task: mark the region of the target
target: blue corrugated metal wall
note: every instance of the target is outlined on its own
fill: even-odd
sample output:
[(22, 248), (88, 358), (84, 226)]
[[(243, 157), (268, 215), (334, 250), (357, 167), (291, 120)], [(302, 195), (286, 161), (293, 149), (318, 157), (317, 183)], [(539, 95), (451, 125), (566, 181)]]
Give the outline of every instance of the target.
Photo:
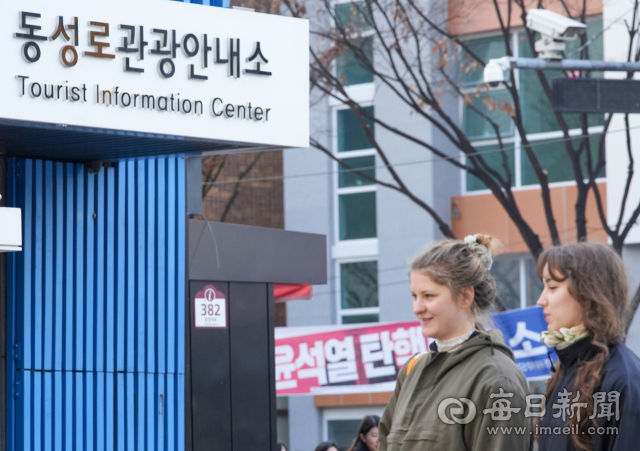
[(205, 5), (221, 7), (229, 7), (230, 5), (230, 0), (172, 0), (174, 1), (178, 1), (188, 3), (198, 4)]
[(184, 450), (185, 260), (185, 169), (182, 157), (123, 161), (92, 176), (83, 165), (31, 160), (8, 160), (9, 204), (23, 209), (23, 251), (9, 256), (8, 336), (9, 357), (8, 386), (8, 450)]

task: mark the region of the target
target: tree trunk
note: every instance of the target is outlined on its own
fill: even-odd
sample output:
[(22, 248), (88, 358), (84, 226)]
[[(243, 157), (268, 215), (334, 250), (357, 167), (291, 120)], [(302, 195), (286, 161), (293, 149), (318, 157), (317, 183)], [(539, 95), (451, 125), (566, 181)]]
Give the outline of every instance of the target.
[(628, 333), (636, 312), (640, 304), (640, 285), (630, 302), (628, 311), (625, 320), (624, 318), (626, 324), (624, 324), (625, 329), (625, 333), (628, 334)]

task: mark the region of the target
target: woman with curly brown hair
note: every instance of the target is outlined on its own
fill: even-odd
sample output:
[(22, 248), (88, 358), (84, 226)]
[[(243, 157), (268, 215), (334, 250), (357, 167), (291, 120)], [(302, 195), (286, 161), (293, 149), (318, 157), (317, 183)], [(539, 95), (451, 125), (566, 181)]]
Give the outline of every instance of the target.
[(492, 264), (492, 252), (497, 246), (497, 242), (489, 236), (480, 234), (467, 237), (464, 241), (450, 240), (438, 242), (411, 261), (409, 277), (413, 299), (412, 308), (420, 322), (423, 335), (435, 339), (430, 346), (430, 352), (412, 357), (399, 373), (395, 390), (379, 423), (379, 451), (440, 451), (444, 450), (503, 451), (527, 451), (531, 438), (524, 413), (525, 400), (528, 390), (526, 379), (515, 363), (513, 354), (497, 330), (488, 331), (481, 325), (485, 314), (494, 304), (496, 296), (496, 284), (489, 270)]
[(544, 284), (544, 289), (537, 303), (543, 310), (548, 327), (542, 338), (546, 345), (554, 348), (559, 358), (547, 387), (545, 412), (536, 428), (540, 451), (563, 450), (616, 451), (638, 449), (637, 429), (640, 425), (640, 359), (623, 344), (624, 339), (623, 320), (627, 312), (627, 283), (626, 272), (621, 259), (610, 246), (594, 243), (579, 243), (548, 249), (542, 253), (538, 261), (538, 272)]

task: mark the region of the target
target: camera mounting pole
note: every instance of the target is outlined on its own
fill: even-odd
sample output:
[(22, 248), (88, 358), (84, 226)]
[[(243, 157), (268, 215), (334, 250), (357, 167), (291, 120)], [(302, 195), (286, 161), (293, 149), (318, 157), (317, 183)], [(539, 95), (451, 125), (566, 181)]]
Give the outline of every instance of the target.
[(536, 58), (526, 58), (504, 57), (497, 59), (491, 59), (487, 64), (497, 64), (505, 70), (518, 68), (519, 69), (550, 70), (575, 71), (575, 70), (598, 71), (612, 71), (633, 72), (640, 71), (640, 62), (614, 62), (587, 60), (568, 60), (552, 61)]
[(484, 82), (495, 88), (500, 82), (504, 82), (504, 71), (512, 69), (553, 70), (568, 71), (574, 71), (578, 70), (589, 71), (609, 71), (636, 72), (640, 71), (640, 62), (615, 62), (584, 60), (558, 60), (552, 61), (536, 58), (526, 58), (502, 57), (500, 58), (490, 59), (485, 66), (483, 73)]

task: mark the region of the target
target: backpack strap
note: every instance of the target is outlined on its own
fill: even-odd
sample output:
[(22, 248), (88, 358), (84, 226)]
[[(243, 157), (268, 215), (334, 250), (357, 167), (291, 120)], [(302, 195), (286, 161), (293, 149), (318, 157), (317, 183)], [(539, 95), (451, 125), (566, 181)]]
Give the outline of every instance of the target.
[(415, 365), (423, 356), (427, 354), (427, 352), (423, 352), (417, 354), (412, 357), (407, 366), (406, 376), (407, 375), (408, 377), (410, 373)]

